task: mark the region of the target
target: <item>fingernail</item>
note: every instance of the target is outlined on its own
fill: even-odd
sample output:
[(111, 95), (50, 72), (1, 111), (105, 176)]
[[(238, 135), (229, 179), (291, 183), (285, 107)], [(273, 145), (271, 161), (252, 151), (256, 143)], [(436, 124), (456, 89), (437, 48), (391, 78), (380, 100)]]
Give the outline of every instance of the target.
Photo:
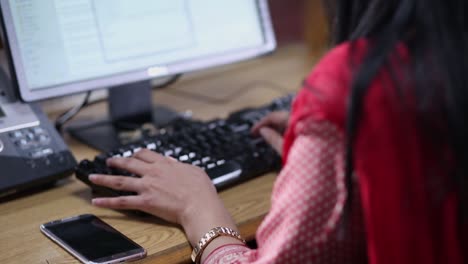
[(89, 175), (88, 179), (91, 181), (95, 180), (95, 178), (96, 180), (98, 176), (94, 174), (90, 174), (92, 175)]
[(97, 198), (91, 200), (93, 206), (94, 205), (99, 205), (101, 201), (101, 199)]

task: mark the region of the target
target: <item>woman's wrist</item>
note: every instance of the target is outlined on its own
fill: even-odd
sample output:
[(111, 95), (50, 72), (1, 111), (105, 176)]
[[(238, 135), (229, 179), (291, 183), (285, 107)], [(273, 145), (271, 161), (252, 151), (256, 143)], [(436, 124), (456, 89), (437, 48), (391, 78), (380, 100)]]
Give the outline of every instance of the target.
[[(210, 199), (202, 199), (210, 202), (206, 203), (189, 203), (180, 217), (180, 223), (184, 229), (187, 237), (192, 247), (197, 248), (201, 239), (210, 231), (217, 227), (221, 227), (230, 229), (236, 233), (239, 232), (237, 227), (231, 216), (224, 206), (224, 205), (220, 198), (216, 195)], [(204, 246), (198, 258), (202, 263), (209, 254), (214, 250), (225, 244), (235, 244), (244, 245), (241, 240), (233, 237), (225, 236), (218, 236)]]
[[(192, 261), (196, 263), (196, 264), (200, 263), (202, 256), (207, 248), (213, 243), (217, 248), (219, 242), (223, 237), (231, 238), (232, 241), (233, 242), (229, 242), (229, 240), (220, 244), (231, 243), (237, 242), (232, 239), (236, 240), (242, 244), (245, 244), (246, 242), (241, 236), (238, 232), (230, 228), (224, 227), (215, 227), (206, 232), (199, 241), (194, 247), (191, 255)], [(208, 252), (212, 252), (209, 249)], [(214, 243), (216, 241), (218, 243)], [(216, 248), (212, 249), (213, 250)]]
[(204, 234), (210, 230), (215, 227), (226, 227), (231, 229), (235, 231), (238, 231), (237, 227), (231, 217), (229, 213), (225, 208), (221, 200), (218, 199), (218, 201), (212, 201), (212, 203), (206, 204), (203, 207), (199, 206), (194, 206), (186, 208), (185, 213), (181, 216), (180, 223), (185, 231), (187, 238), (192, 246), (192, 247), (196, 246)]
[(225, 245), (232, 245), (247, 246), (239, 240), (232, 237), (229, 237), (223, 236), (217, 238), (210, 243), (204, 250), (202, 254), (200, 263), (204, 263), (207, 258), (216, 250), (217, 250), (221, 248)]

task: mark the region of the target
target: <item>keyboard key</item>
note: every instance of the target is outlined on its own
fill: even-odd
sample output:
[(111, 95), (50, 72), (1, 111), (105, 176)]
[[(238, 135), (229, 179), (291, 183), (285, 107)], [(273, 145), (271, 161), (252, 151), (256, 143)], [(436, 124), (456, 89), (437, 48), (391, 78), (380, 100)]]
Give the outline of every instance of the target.
[(164, 156), (168, 157), (169, 156), (173, 156), (174, 155), (174, 151), (172, 150), (167, 150), (165, 151), (164, 152)]
[(26, 149), (30, 147), (31, 145), (30, 141), (27, 141), (29, 140), (22, 138), (24, 139), (21, 139), (15, 142), (15, 144), (19, 147), (23, 149)]
[(44, 145), (49, 143), (50, 141), (50, 136), (44, 134), (40, 134), (42, 135), (39, 135), (38, 140), (40, 144), (44, 144)]
[[(103, 153), (103, 154), (98, 155), (96, 156), (94, 161), (95, 163), (106, 164), (106, 162), (109, 157), (108, 155)], [(86, 164), (88, 164), (87, 162)]]
[(141, 147), (137, 147), (133, 149), (133, 153), (135, 154), (142, 150), (142, 148)]
[(231, 126), (232, 131), (235, 133), (239, 133), (243, 132), (250, 131), (250, 125), (246, 124), (242, 124), (238, 125), (235, 125)]
[(211, 169), (207, 170), (207, 173), (210, 178), (213, 179), (213, 182), (215, 185), (230, 181), (241, 176), (242, 174), (242, 169), (240, 165), (238, 163), (234, 162), (229, 162), (219, 166), (217, 166)]
[(146, 145), (146, 148), (150, 150), (154, 150), (153, 151), (157, 149), (157, 147), (156, 143), (150, 143)]
[(184, 162), (189, 160), (189, 156), (187, 155), (183, 155), (179, 157), (179, 161)]
[(43, 128), (39, 127), (36, 127), (32, 129), (33, 133), (37, 135), (41, 134), (45, 134), (46, 132)]
[(177, 147), (174, 149), (175, 155), (178, 155), (182, 152), (183, 148), (181, 147)]
[(14, 139), (19, 139), (23, 137), (24, 136), (23, 132), (18, 130), (19, 131), (14, 131), (9, 133), (10, 137)]

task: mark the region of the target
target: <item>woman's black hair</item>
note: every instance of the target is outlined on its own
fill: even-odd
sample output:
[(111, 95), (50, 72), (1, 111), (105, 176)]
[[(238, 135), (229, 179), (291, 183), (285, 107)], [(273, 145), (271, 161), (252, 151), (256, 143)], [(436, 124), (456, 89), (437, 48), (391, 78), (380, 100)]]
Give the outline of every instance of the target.
[[(371, 83), (383, 67), (392, 72), (389, 59), (399, 43), (404, 43), (408, 49), (411, 58), (407, 73), (411, 80), (411, 85), (398, 85), (399, 80), (394, 80), (399, 90), (406, 89), (413, 95), (418, 119), (423, 127), (432, 129), (423, 129), (426, 138), (436, 141), (443, 139), (451, 154), (450, 162), (453, 168), (451, 172), (451, 188), (455, 188), (461, 200), (461, 221), (468, 221), (468, 25), (466, 15), (468, 8), (468, 2), (463, 0), (333, 0), (327, 4), (332, 7), (334, 32), (333, 37), (335, 44), (365, 38), (369, 40), (372, 44), (355, 74), (348, 103), (346, 131), (347, 135), (346, 156), (346, 183), (348, 191), (348, 198), (352, 198), (352, 173), (354, 169), (353, 148), (363, 114), (363, 103)], [(408, 94), (406, 90), (399, 94)], [(347, 208), (351, 204), (348, 199)]]

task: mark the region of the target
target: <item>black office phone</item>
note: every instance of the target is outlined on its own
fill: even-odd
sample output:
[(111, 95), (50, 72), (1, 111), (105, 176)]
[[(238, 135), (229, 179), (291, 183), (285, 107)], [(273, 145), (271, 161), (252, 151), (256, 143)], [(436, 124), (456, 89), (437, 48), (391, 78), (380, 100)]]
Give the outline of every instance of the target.
[(13, 102), (2, 101), (0, 97), (0, 198), (34, 187), (37, 187), (51, 183), (57, 180), (71, 175), (76, 164), (75, 159), (60, 136), (37, 104), (28, 104), (17, 101)]

